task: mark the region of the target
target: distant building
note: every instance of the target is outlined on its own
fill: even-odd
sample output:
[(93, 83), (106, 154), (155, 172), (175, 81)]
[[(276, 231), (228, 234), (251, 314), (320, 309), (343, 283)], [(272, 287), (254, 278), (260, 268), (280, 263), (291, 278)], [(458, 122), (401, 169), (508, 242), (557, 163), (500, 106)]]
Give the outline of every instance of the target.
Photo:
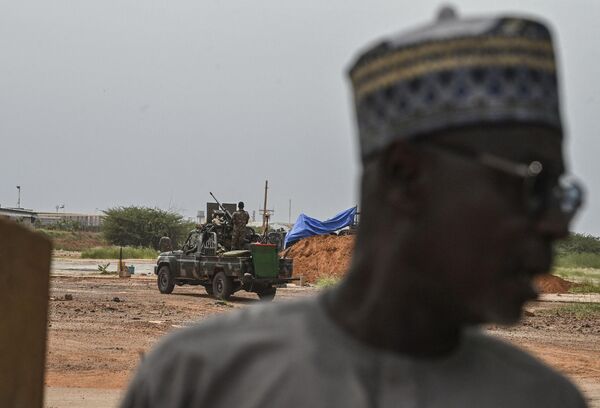
[(14, 221), (25, 224), (29, 224), (33, 225), (38, 218), (38, 214), (32, 210), (29, 209), (17, 208), (0, 207), (0, 217), (8, 218)]
[(30, 209), (5, 207), (0, 207), (0, 217), (8, 218), (19, 223), (43, 226), (53, 225), (62, 221), (77, 222), (83, 229), (96, 229), (100, 227), (105, 216), (106, 215), (79, 213), (40, 212), (34, 211)]
[(39, 223), (43, 226), (46, 225), (52, 225), (62, 221), (77, 222), (84, 228), (99, 228), (101, 225), (105, 215), (94, 214), (76, 213), (43, 212), (37, 213)]

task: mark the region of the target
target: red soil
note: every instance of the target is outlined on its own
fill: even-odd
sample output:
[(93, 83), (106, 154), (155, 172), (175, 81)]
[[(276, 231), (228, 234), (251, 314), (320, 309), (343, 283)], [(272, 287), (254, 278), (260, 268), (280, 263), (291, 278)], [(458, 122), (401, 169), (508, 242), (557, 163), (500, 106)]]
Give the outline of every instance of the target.
[(354, 245), (354, 236), (346, 236), (322, 235), (307, 238), (300, 241), (293, 245), (287, 252), (287, 257), (293, 258), (294, 263), (293, 267), (295, 276), (303, 276), (306, 282), (315, 283), (319, 278), (334, 277), (338, 278), (344, 275), (349, 265)]
[[(351, 258), (354, 245), (354, 236), (345, 236), (324, 235), (311, 237), (301, 240), (288, 249), (286, 256), (294, 259), (294, 276), (302, 276), (306, 282), (315, 283), (318, 279), (332, 277), (339, 278), (343, 276), (348, 268)], [(535, 284), (541, 293), (567, 293), (572, 284), (556, 276), (550, 275), (536, 277)]]
[(536, 278), (534, 282), (538, 289), (540, 293), (567, 293), (573, 283), (563, 280), (562, 278), (552, 275), (543, 275)]

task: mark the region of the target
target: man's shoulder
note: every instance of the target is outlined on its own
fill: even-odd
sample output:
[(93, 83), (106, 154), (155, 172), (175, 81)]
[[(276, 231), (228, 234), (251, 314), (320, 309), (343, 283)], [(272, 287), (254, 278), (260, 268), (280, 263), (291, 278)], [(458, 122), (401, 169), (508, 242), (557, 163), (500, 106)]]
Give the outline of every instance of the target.
[(155, 354), (174, 353), (210, 353), (213, 348), (225, 348), (234, 354), (236, 349), (243, 349), (247, 347), (259, 347), (268, 343), (273, 344), (280, 341), (289, 343), (291, 333), (300, 330), (310, 322), (310, 315), (315, 307), (314, 300), (304, 300), (277, 304), (264, 304), (256, 305), (207, 319), (166, 337), (157, 348)]
[(464, 348), (477, 354), (478, 357), (496, 361), (497, 363), (504, 362), (497, 368), (516, 369), (527, 372), (532, 371), (537, 374), (542, 373), (549, 375), (555, 374), (554, 371), (530, 354), (519, 348), (503, 340), (484, 333), (479, 330), (468, 329), (465, 333), (464, 340)]
[(568, 379), (527, 352), (507, 342), (476, 330), (468, 330), (465, 334), (462, 353), (466, 353), (466, 360), (476, 364), (487, 371), (491, 371), (497, 385), (502, 385), (508, 389), (521, 389), (529, 391), (531, 398), (535, 398), (539, 401), (544, 399), (557, 398), (564, 400), (567, 406), (573, 406), (573, 401), (583, 401), (580, 393), (577, 389)]

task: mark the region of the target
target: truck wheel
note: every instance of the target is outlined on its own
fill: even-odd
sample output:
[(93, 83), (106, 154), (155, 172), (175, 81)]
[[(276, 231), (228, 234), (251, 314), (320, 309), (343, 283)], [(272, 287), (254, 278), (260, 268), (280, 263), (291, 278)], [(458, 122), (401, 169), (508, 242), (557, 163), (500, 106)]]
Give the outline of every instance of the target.
[(208, 295), (212, 296), (214, 295), (213, 286), (211, 285), (204, 285), (204, 287)]
[(224, 272), (221, 271), (216, 274), (213, 280), (213, 284), (212, 288), (214, 296), (218, 299), (226, 300), (230, 297), (233, 292), (232, 287), (232, 283), (231, 279), (226, 276)]
[(276, 292), (277, 289), (274, 287), (269, 287), (267, 288), (262, 290), (256, 293), (261, 301), (271, 301), (274, 299)]
[(160, 267), (158, 272), (157, 281), (159, 291), (163, 294), (169, 294), (173, 291), (175, 283), (170, 273), (169, 267), (165, 265)]

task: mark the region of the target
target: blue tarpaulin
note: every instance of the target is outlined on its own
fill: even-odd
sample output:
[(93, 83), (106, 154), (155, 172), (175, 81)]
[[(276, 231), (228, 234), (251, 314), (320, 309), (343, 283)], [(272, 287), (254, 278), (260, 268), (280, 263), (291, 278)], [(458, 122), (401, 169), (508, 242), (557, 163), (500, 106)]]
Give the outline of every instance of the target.
[(286, 248), (291, 244), (299, 240), (310, 236), (328, 234), (343, 228), (352, 224), (354, 220), (357, 211), (357, 207), (353, 207), (339, 213), (332, 218), (325, 221), (320, 221), (301, 213), (290, 231), (286, 236), (284, 243)]

